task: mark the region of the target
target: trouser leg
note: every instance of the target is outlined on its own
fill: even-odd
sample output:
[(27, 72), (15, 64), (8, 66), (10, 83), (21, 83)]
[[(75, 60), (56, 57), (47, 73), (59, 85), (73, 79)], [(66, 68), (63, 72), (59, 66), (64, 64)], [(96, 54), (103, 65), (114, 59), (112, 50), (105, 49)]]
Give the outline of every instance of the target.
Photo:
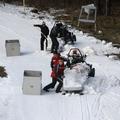
[(53, 85), (52, 83), (51, 88), (54, 88), (57, 82), (56, 79), (52, 78), (52, 81)]
[(58, 42), (56, 37), (54, 37), (50, 39), (52, 39), (52, 40), (51, 52), (57, 51), (59, 46), (59, 42)]
[(46, 51), (48, 46), (48, 41), (46, 40), (45, 44), (46, 42)]
[(58, 51), (59, 46), (59, 42), (57, 40), (54, 45), (55, 52), (56, 51)]
[(43, 89), (47, 90), (51, 88), (54, 88), (56, 84), (57, 81), (54, 79), (52, 79), (52, 83), (49, 84), (43, 88)]
[(60, 92), (61, 89), (63, 85), (63, 80), (60, 78), (57, 79), (57, 80), (59, 83), (56, 89), (56, 92)]
[(44, 50), (44, 41), (45, 39), (42, 35), (41, 40), (41, 44), (40, 42), (41, 48), (41, 50)]
[(51, 52), (52, 54), (54, 51), (54, 42), (52, 40)]

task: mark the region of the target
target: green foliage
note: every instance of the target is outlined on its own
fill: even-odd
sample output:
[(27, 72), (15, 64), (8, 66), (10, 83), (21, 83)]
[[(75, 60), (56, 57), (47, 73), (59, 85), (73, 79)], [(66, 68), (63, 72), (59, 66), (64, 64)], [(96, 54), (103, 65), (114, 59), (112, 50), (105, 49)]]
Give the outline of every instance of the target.
[(3, 77), (1, 78), (6, 77), (7, 77), (7, 75), (5, 67), (1, 66), (0, 67), (0, 77)]

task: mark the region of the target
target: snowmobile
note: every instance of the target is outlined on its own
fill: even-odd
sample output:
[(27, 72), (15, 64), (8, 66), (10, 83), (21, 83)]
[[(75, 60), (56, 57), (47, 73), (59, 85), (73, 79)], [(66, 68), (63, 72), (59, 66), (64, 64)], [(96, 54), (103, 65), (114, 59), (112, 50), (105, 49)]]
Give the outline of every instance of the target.
[(94, 77), (95, 75), (95, 68), (93, 68), (91, 64), (89, 64), (85, 61), (86, 59), (86, 55), (85, 55), (77, 48), (72, 48), (67, 55), (67, 59), (65, 73), (65, 77), (63, 83), (63, 90), (66, 92), (76, 92), (82, 94), (82, 93), (84, 89), (84, 85), (88, 78), (90, 77)]

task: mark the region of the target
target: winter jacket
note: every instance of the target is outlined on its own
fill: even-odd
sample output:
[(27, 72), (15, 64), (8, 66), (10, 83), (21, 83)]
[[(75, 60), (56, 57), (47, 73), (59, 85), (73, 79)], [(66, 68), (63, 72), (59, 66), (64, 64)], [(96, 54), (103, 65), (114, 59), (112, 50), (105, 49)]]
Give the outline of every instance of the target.
[(64, 74), (64, 68), (65, 70), (64, 62), (61, 66), (59, 63), (56, 67), (57, 67), (56, 73), (58, 77), (61, 76), (65, 75)]
[(51, 62), (51, 68), (54, 68), (55, 64), (57, 64), (60, 58), (59, 54), (58, 57), (53, 56)]
[(52, 38), (53, 38), (58, 36), (58, 32), (55, 26), (51, 29), (50, 36)]
[(56, 61), (54, 64), (54, 66), (52, 70), (51, 75), (52, 78), (56, 78), (56, 79), (60, 77), (61, 78), (64, 74), (64, 68), (65, 70), (64, 61), (62, 65), (59, 64), (59, 61)]
[[(49, 28), (45, 25), (38, 25), (38, 24), (33, 26), (38, 27), (40, 28), (42, 33), (41, 34), (43, 37), (45, 35), (47, 37), (49, 33)], [(44, 34), (44, 35), (43, 36), (43, 34)]]

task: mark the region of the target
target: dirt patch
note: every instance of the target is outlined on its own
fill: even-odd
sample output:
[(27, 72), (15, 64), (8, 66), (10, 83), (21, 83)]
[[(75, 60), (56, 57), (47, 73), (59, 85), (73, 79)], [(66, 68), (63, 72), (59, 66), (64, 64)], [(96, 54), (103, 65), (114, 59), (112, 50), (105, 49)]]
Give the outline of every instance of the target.
[(7, 77), (7, 75), (5, 67), (0, 66), (0, 77)]
[(55, 19), (66, 22), (66, 23), (70, 24), (74, 27), (76, 27), (76, 29), (82, 30), (84, 32), (90, 33), (89, 34), (94, 36), (99, 39), (104, 40), (108, 41), (106, 42), (111, 42), (115, 44), (120, 44), (120, 19), (119, 12), (120, 14), (120, 9), (116, 9), (118, 8), (112, 10), (112, 15), (110, 16), (97, 16), (97, 21), (96, 23), (97, 29), (95, 33), (94, 29), (94, 25), (92, 24), (83, 24), (85, 23), (80, 24), (79, 28), (78, 25), (78, 19), (80, 11), (80, 9), (74, 9), (70, 8), (59, 12), (58, 10), (56, 14), (53, 13), (51, 14), (55, 16)]

